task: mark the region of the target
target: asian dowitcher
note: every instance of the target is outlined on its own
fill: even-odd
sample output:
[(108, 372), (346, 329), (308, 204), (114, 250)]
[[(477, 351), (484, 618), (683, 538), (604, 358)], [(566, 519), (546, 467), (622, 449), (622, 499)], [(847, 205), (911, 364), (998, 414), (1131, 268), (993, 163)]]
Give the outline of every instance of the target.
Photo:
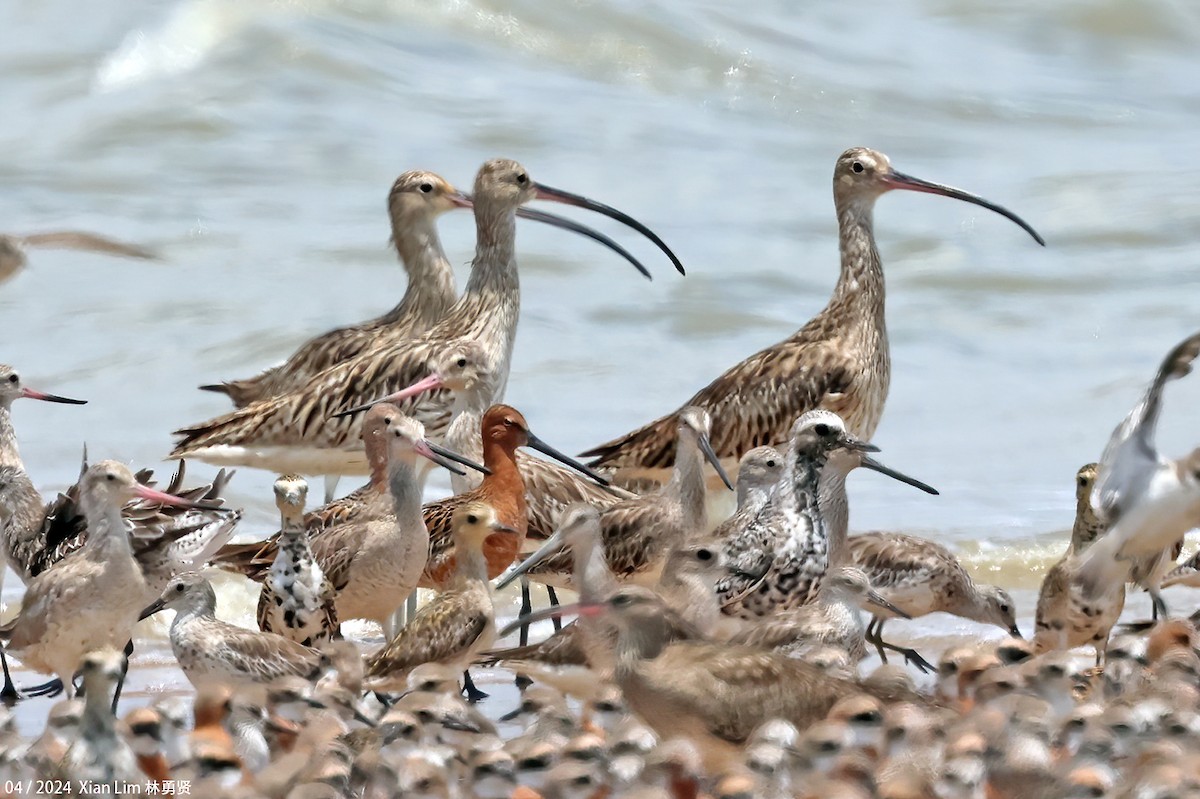
[[(652, 586), (657, 583), (670, 550), (693, 536), (700, 536), (708, 530), (704, 465), (706, 460), (713, 465), (731, 492), (734, 488), (714, 454), (708, 437), (712, 422), (707, 412), (699, 408), (689, 408), (679, 415), (676, 434), (678, 454), (671, 479), (661, 488), (653, 493), (609, 505), (600, 512), (601, 544), (610, 570), (620, 581)], [(575, 587), (571, 552), (553, 535), (540, 549), (506, 577), (506, 581), (523, 574), (534, 580), (558, 587)]]
[(5, 627), (6, 651), (34, 670), (56, 675), (66, 687), (87, 653), (105, 647), (123, 648), (130, 639), (146, 594), (146, 580), (134, 556), (120, 510), (133, 496), (164, 504), (192, 504), (137, 483), (129, 468), (115, 461), (103, 461), (90, 467), (81, 480), (79, 502), (90, 532), (86, 543), (71, 557), (29, 581), (20, 614)]
[(265, 698), (267, 687), (278, 678), (292, 675), (316, 678), (321, 659), (316, 651), (275, 634), (246, 629), (216, 618), (216, 594), (210, 582), (198, 572), (185, 572), (172, 579), (159, 599), (142, 610), (140, 618), (145, 619), (165, 609), (176, 611), (169, 633), (172, 650), (181, 669), (189, 681), (199, 689), (215, 686), (227, 686)]
[[(507, 380), (521, 303), (515, 252), (515, 213), (520, 205), (539, 198), (582, 206), (619, 220), (649, 237), (674, 259), (673, 253), (647, 227), (619, 211), (587, 199), (535, 183), (522, 166), (511, 160), (498, 159), (487, 162), (477, 176), (473, 194), (477, 231), (476, 256), (464, 294), (425, 335), (373, 349), (316, 375), (299, 390), (257, 402), (212, 420), (176, 431), (180, 437), (170, 457), (193, 457), (220, 465), (243, 465), (286, 473), (329, 475), (366, 474), (367, 464), (355, 445), (361, 431), (362, 415), (348, 412), (412, 384), (424, 376), (428, 361), (448, 343), (465, 336), (481, 343), (496, 362), (501, 376), (493, 402), (501, 399)], [(448, 423), (449, 399), (444, 392), (404, 404), (401, 410), (427, 424), (433, 437), (440, 437)], [(592, 230), (590, 236), (614, 247), (610, 239)]]
[(547, 444), (531, 432), (525, 417), (516, 409), (506, 405), (495, 405), (488, 409), (481, 421), (483, 461), (489, 472), (476, 489), (425, 505), (423, 513), (430, 537), (429, 557), (420, 585), (424, 587), (439, 587), (453, 573), (455, 553), (452, 535), (452, 517), (459, 508), (472, 501), (483, 501), (493, 507), (503, 525), (519, 531), (517, 536), (498, 536), (488, 539), (483, 546), (488, 566), (489, 579), (497, 576), (511, 564), (524, 542), (528, 523), (526, 488), (516, 460), (516, 449), (528, 446), (575, 468), (588, 472), (587, 467)]
[(836, 161), (833, 180), (834, 202), (838, 220), (841, 270), (833, 295), (826, 307), (793, 336), (742, 361), (695, 394), (680, 409), (583, 454), (596, 457), (591, 465), (614, 473), (616, 484), (647, 478), (665, 480), (674, 458), (672, 443), (677, 417), (684, 407), (700, 406), (714, 417), (713, 446), (729, 470), (748, 450), (761, 445), (785, 445), (792, 423), (799, 415), (816, 408), (827, 408), (844, 418), (851, 433), (865, 440), (872, 436), (881, 417), (890, 382), (890, 357), (884, 310), (885, 285), (882, 264), (874, 239), (873, 211), (876, 200), (890, 190), (906, 190), (938, 194), (978, 205), (1011, 219), (1043, 245), (1041, 237), (1017, 215), (977, 196), (944, 185), (927, 182), (895, 171), (884, 154), (865, 148), (851, 148)]
[(140, 259), (156, 259), (156, 254), (140, 246), (125, 243), (92, 233), (73, 231), (55, 231), (24, 235), (0, 234), (0, 283), (4, 283), (18, 273), (27, 263), (26, 250), (39, 248), (52, 249), (67, 249)]
[[(1113, 581), (1126, 581), (1139, 564), (1139, 583), (1151, 593), (1157, 611), (1166, 616), (1166, 609), (1160, 594), (1162, 579), (1173, 564), (1169, 556), (1180, 539), (1200, 522), (1200, 448), (1178, 460), (1170, 460), (1159, 452), (1155, 440), (1162, 395), (1166, 383), (1190, 374), (1194, 359), (1200, 354), (1200, 332), (1177, 344), (1165, 357), (1147, 391), (1113, 433), (1101, 457), (1092, 505), (1101, 521), (1107, 525), (1109, 531), (1090, 547), (1080, 566), (1079, 578), (1093, 596), (1109, 591)], [(1138, 560), (1152, 560), (1148, 568)]]
[(336, 609), (336, 591), (314, 558), (304, 527), (304, 513), (307, 485), (302, 478), (293, 475), (277, 478), (274, 487), (276, 503), (281, 515), (281, 537), (275, 561), (260, 591), (257, 610), (257, 619), (260, 630), (281, 635), (305, 646), (311, 647), (339, 636), (339, 624)]
[[(847, 542), (847, 561), (865, 572), (874, 588), (894, 606), (902, 610), (902, 617), (914, 618), (937, 612), (945, 612), (981, 623), (994, 625), (1017, 637), (1021, 635), (1016, 623), (1016, 606), (1010, 595), (999, 586), (977, 584), (950, 550), (938, 543), (907, 534), (874, 532), (850, 537)], [(895, 646), (882, 639), (883, 624), (899, 615), (885, 608), (873, 608), (874, 618), (868, 628), (867, 641), (874, 646), (886, 664), (885, 648), (899, 652), (923, 669), (933, 672), (933, 667), (913, 650)]]
[(485, 541), (496, 534), (517, 537), (519, 531), (504, 524), (495, 509), (481, 501), (471, 501), (455, 509), (452, 520), (456, 559), (454, 575), (437, 595), (420, 609), (384, 648), (369, 659), (364, 686), (369, 690), (383, 691), (403, 689), (409, 673), (415, 666), (432, 662), (446, 664), (464, 672), (476, 655), (491, 646), (496, 637), (495, 612), (488, 577), (488, 564), (484, 551)]

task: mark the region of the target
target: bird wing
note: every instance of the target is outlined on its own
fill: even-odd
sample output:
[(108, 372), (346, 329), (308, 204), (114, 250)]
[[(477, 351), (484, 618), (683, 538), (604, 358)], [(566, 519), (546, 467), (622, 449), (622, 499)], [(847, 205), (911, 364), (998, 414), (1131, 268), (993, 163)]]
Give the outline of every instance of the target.
[(527, 512), (529, 522), (527, 533), (530, 538), (543, 539), (548, 538), (554, 533), (560, 516), (564, 509), (575, 503), (582, 502), (602, 510), (634, 495), (614, 487), (606, 488), (564, 466), (518, 452), (517, 461), (525, 489)]
[(477, 661), (480, 665), (488, 666), (507, 661), (528, 660), (547, 665), (567, 666), (572, 665), (585, 666), (588, 662), (576, 625), (572, 622), (540, 643), (489, 651), (483, 654)]
[[(433, 348), (421, 339), (403, 341), (389, 348), (365, 353), (357, 358), (335, 365), (316, 375), (302, 388), (273, 398), (260, 400), (202, 423), (179, 429), (174, 434), (180, 437), (169, 457), (178, 458), (205, 447), (218, 446), (272, 445), (279, 446), (298, 445), (336, 449), (357, 449), (360, 445), (365, 414), (357, 413), (335, 418), (333, 414), (367, 403), (411, 385), (426, 375)], [(421, 407), (446, 405), (447, 391), (434, 391), (401, 403), (401, 413), (421, 419)]]
[(231, 668), (240, 673), (254, 674), (258, 681), (267, 682), (286, 676), (312, 677), (319, 671), (321, 660), (318, 652), (278, 635), (250, 630), (222, 623), (221, 654)]
[(827, 397), (848, 391), (854, 364), (832, 340), (799, 342), (791, 340), (761, 351), (734, 366), (693, 396), (677, 410), (621, 437), (586, 451), (581, 455), (595, 459), (588, 465), (616, 469), (624, 467), (645, 468), (668, 468), (673, 465), (678, 414), (687, 406), (701, 406), (712, 415), (711, 444), (721, 459), (737, 459), (756, 446), (784, 444), (796, 418), (807, 411), (819, 407)]
[(395, 524), (391, 521), (383, 521), (352, 523), (335, 528), (320, 536), (310, 540), (310, 545), (314, 559), (335, 591), (341, 591), (349, 584), (352, 566), (358, 556), (372, 524)]
[(402, 628), (395, 638), (369, 660), (367, 666), (367, 677), (379, 677), (398, 672), (402, 673), (418, 665), (453, 658), (471, 647), (483, 633), (489, 622), (489, 612), (472, 592), (445, 592), (422, 608), (409, 624)]
[(1092, 506), (1099, 518), (1111, 527), (1126, 509), (1122, 503), (1128, 503), (1144, 493), (1161, 459), (1154, 442), (1163, 389), (1169, 381), (1183, 377), (1190, 373), (1194, 361), (1200, 353), (1200, 332), (1179, 343), (1167, 354), (1145, 394), (1113, 432), (1100, 460), (1095, 490), (1092, 496)]
[(55, 248), (80, 250), (141, 259), (157, 259), (157, 255), (153, 252), (137, 245), (128, 244), (91, 233), (75, 231), (57, 231), (33, 234), (18, 237), (23, 245), (32, 248)]
[(453, 523), (452, 518), (455, 512), (474, 497), (474, 491), (425, 504), (422, 509), (424, 522), (429, 536), (429, 552), (426, 566), (423, 575), (424, 581), (436, 586), (444, 585), (454, 571)]

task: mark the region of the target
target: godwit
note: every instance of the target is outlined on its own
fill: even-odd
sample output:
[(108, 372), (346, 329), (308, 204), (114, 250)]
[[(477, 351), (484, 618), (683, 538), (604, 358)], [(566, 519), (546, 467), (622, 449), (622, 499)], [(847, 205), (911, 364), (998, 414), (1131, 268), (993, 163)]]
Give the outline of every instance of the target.
[(757, 647), (800, 658), (814, 648), (830, 645), (843, 649), (849, 654), (852, 664), (862, 660), (866, 653), (865, 640), (866, 627), (862, 618), (862, 606), (869, 605), (905, 619), (908, 615), (875, 589), (866, 573), (859, 568), (842, 566), (831, 570), (821, 582), (814, 602), (761, 621), (733, 637), (731, 643)]
[(143, 777), (130, 746), (116, 729), (112, 706), (114, 694), (126, 667), (125, 656), (119, 651), (107, 647), (86, 654), (82, 661), (81, 672), (85, 702), (77, 739), (66, 753), (58, 776), (82, 787), (91, 784), (95, 786), (91, 791), (84, 789), (79, 794), (97, 796), (110, 794), (109, 785), (114, 790), (130, 785), (143, 783)]
[(308, 485), (298, 476), (284, 476), (276, 480), (274, 487), (276, 503), (281, 515), (281, 537), (275, 560), (260, 592), (257, 610), (257, 619), (260, 630), (281, 635), (305, 646), (311, 647), (339, 636), (339, 625), (335, 606), (336, 596), (332, 583), (327, 579), (313, 556), (304, 527), (304, 508)]
[(740, 513), (714, 530), (714, 536), (726, 541), (727, 556), (742, 576), (730, 576), (719, 585), (726, 615), (741, 619), (759, 618), (777, 610), (798, 606), (809, 602), (829, 565), (829, 533), (819, 505), (819, 486), (830, 452), (840, 448), (862, 451), (877, 451), (876, 447), (853, 436), (830, 418), (830, 411), (814, 410), (804, 414), (794, 422), (782, 479), (758, 511), (747, 514)]
[[(361, 415), (330, 417), (411, 385), (424, 376), (428, 361), (450, 342), (465, 336), (482, 343), (494, 359), (501, 377), (493, 402), (499, 399), (506, 385), (519, 314), (519, 282), (514, 252), (516, 208), (536, 198), (583, 206), (621, 221), (651, 238), (678, 264), (670, 250), (648, 228), (623, 213), (585, 198), (536, 184), (522, 166), (511, 160), (498, 159), (487, 162), (476, 177), (474, 197), (477, 232), (476, 255), (465, 293), (434, 327), (420, 337), (372, 350), (314, 376), (303, 388), (282, 396), (258, 402), (205, 423), (182, 429), (171, 457), (195, 457), (216, 464), (238, 464), (285, 473), (328, 475), (365, 474), (367, 464), (354, 445), (361, 431)], [(404, 405), (401, 410), (427, 423), (433, 436), (440, 437), (448, 423), (448, 398), (443, 395)], [(593, 231), (593, 237), (611, 245), (611, 240)]]
[(124, 647), (131, 637), (146, 590), (146, 581), (133, 553), (121, 514), (122, 506), (134, 495), (156, 503), (189, 505), (193, 503), (138, 484), (129, 468), (115, 461), (103, 461), (89, 468), (81, 481), (79, 503), (87, 519), (88, 540), (79, 551), (56, 567), (40, 574), (28, 583), (20, 614), (3, 629), (7, 639), (6, 652), (16, 655), (27, 668), (56, 675), (67, 686), (86, 653), (106, 647)]
[[(425, 505), (423, 513), (430, 537), (429, 559), (420, 583), (421, 587), (437, 588), (453, 573), (455, 552), (453, 547), (452, 520), (454, 513), (465, 504), (480, 500), (493, 507), (501, 523), (518, 531), (518, 536), (499, 536), (488, 539), (483, 546), (488, 566), (489, 579), (496, 577), (511, 564), (524, 541), (527, 528), (526, 490), (515, 456), (517, 448), (527, 446), (589, 474), (588, 468), (547, 444), (530, 431), (528, 423), (520, 412), (508, 405), (495, 405), (488, 409), (480, 422), (484, 464), (489, 472), (476, 489)], [(595, 479), (602, 481), (602, 477), (595, 475)]]
[(493, 599), (488, 581), (488, 565), (484, 552), (484, 543), (489, 537), (498, 534), (516, 537), (519, 531), (504, 524), (495, 510), (484, 502), (472, 501), (455, 509), (452, 520), (456, 559), (455, 574), (443, 590), (411, 619), (384, 648), (368, 660), (365, 687), (369, 690), (386, 691), (404, 688), (410, 670), (418, 665), (433, 662), (445, 664), (465, 673), (477, 653), (489, 647), (496, 637)]
[(683, 407), (700, 406), (714, 417), (713, 447), (730, 470), (737, 459), (755, 446), (786, 444), (793, 420), (813, 408), (826, 408), (844, 417), (851, 432), (867, 441), (879, 423), (890, 382), (890, 358), (884, 311), (885, 286), (882, 265), (873, 234), (873, 208), (878, 197), (895, 189), (938, 194), (976, 204), (1005, 216), (1025, 229), (1040, 245), (1044, 240), (1022, 219), (1006, 209), (958, 189), (913, 178), (893, 170), (886, 155), (866, 148), (851, 148), (839, 156), (834, 169), (833, 192), (839, 227), (841, 270), (833, 295), (826, 307), (793, 336), (742, 361), (695, 394), (681, 408), (623, 436), (583, 453), (596, 458), (591, 465), (614, 473), (618, 484), (644, 479), (664, 480), (673, 460), (672, 440), (677, 418)]
[(710, 774), (719, 774), (742, 761), (741, 747), (756, 727), (769, 719), (780, 718), (802, 728), (821, 719), (840, 698), (862, 692), (866, 686), (832, 676), (805, 662), (751, 648), (694, 641), (669, 642), (669, 611), (655, 593), (639, 586), (623, 586), (603, 604), (583, 604), (555, 609), (559, 613), (605, 614), (617, 630), (616, 680), (631, 708), (665, 740), (678, 736), (696, 745)]
[(199, 689), (223, 685), (241, 690), (248, 689), (264, 698), (267, 686), (278, 678), (290, 675), (308, 677), (316, 675), (321, 660), (315, 651), (275, 634), (245, 629), (220, 620), (215, 616), (216, 594), (208, 580), (197, 572), (185, 572), (172, 579), (160, 598), (142, 611), (139, 618), (145, 619), (165, 609), (176, 610), (169, 634), (173, 653), (181, 669), (190, 682)]
[(867, 631), (867, 641), (875, 646), (882, 660), (886, 663), (885, 649), (896, 651), (924, 670), (933, 671), (934, 667), (912, 649), (898, 647), (882, 640), (882, 628), (891, 617), (914, 618), (936, 612), (944, 612), (982, 623), (995, 625), (1016, 637), (1022, 637), (1015, 619), (1016, 608), (1011, 596), (999, 586), (977, 584), (947, 548), (933, 541), (905, 534), (876, 532), (848, 537), (846, 560), (865, 572), (876, 590), (903, 613), (898, 614), (885, 608), (873, 609), (874, 617)]
[(1035, 619), (1034, 648), (1039, 653), (1091, 645), (1095, 648), (1097, 666), (1103, 661), (1112, 629), (1124, 608), (1126, 589), (1124, 578), (1105, 585), (1098, 591), (1093, 591), (1081, 579), (1080, 570), (1090, 548), (1104, 536), (1105, 526), (1095, 513), (1092, 499), (1096, 486), (1097, 464), (1087, 464), (1078, 471), (1076, 478), (1077, 507), (1071, 542), (1064, 556), (1047, 571), (1039, 590)]
[(1182, 341), (1167, 354), (1148, 390), (1113, 433), (1101, 458), (1092, 505), (1101, 521), (1108, 526), (1108, 532), (1089, 548), (1080, 567), (1079, 577), (1093, 597), (1108, 591), (1114, 580), (1128, 580), (1138, 559), (1157, 561), (1140, 567), (1139, 583), (1151, 593), (1157, 611), (1165, 617), (1166, 609), (1160, 594), (1162, 578), (1172, 565), (1168, 555), (1185, 533), (1200, 523), (1200, 448), (1180, 460), (1169, 460), (1156, 449), (1155, 437), (1163, 390), (1167, 382), (1189, 374), (1195, 359), (1200, 353), (1200, 332)]
[[(394, 518), (394, 504), (389, 485), (388, 444), (387, 426), (389, 421), (400, 414), (394, 406), (381, 404), (367, 413), (363, 427), (364, 450), (371, 469), (370, 480), (366, 485), (305, 515), (303, 523), (310, 538), (318, 536), (331, 529), (350, 522), (361, 523)], [(212, 560), (213, 565), (261, 581), (276, 558), (280, 534), (276, 533), (264, 541), (226, 545), (219, 550)], [(417, 476), (422, 492), (427, 472), (418, 469)]]
[[(601, 543), (610, 571), (621, 581), (651, 586), (657, 583), (669, 551), (688, 537), (704, 533), (707, 528), (706, 496), (704, 462), (709, 460), (730, 491), (735, 490), (708, 441), (712, 422), (707, 412), (699, 408), (687, 408), (677, 417), (677, 455), (671, 479), (657, 492), (611, 504), (600, 513)], [(507, 575), (501, 586), (520, 574), (555, 587), (574, 587), (574, 577), (571, 572), (572, 556), (569, 549), (563, 548), (561, 537), (552, 536), (540, 550)]]
[(157, 257), (154, 253), (139, 246), (124, 243), (91, 233), (72, 231), (55, 231), (22, 236), (14, 235), (0, 235), (0, 283), (6, 282), (26, 265), (27, 260), (25, 250), (31, 248), (69, 249), (142, 259), (153, 259)]

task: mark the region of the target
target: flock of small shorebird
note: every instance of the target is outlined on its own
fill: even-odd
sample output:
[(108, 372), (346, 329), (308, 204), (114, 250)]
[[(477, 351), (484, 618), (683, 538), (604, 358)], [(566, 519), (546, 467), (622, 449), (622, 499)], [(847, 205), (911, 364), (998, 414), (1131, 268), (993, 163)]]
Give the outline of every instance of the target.
[[(11, 715), (0, 721), (0, 783), (14, 796), (25, 779), (64, 779), (77, 795), (105, 795), (104, 787), (183, 780), (198, 797), (403, 797), (407, 798), (786, 797), (1200, 797), (1200, 639), (1193, 620), (1169, 616), (1160, 591), (1173, 583), (1200, 586), (1200, 561), (1176, 565), (1184, 534), (1200, 521), (1200, 450), (1175, 461), (1158, 452), (1154, 436), (1164, 384), (1187, 373), (1200, 350), (1200, 333), (1174, 348), (1099, 460), (1077, 473), (1077, 517), (1068, 550), (1044, 577), (1032, 640), (1022, 639), (1012, 598), (1001, 588), (976, 583), (946, 546), (890, 531), (848, 536), (847, 474), (863, 466), (935, 495), (934, 488), (880, 464), (871, 443), (891, 382), (882, 267), (872, 230), (874, 201), (892, 189), (937, 193), (988, 208), (1042, 238), (1016, 214), (972, 194), (896, 172), (882, 153), (855, 147), (837, 158), (833, 182), (842, 269), (829, 304), (793, 336), (738, 363), (673, 412), (586, 453), (586, 466), (542, 441), (520, 411), (503, 403), (521, 304), (514, 239), (517, 216), (561, 227), (604, 243), (649, 276), (643, 265), (607, 235), (524, 204), (545, 199), (598, 211), (650, 237), (682, 274), (681, 262), (652, 230), (612, 207), (535, 182), (521, 165), (501, 158), (484, 163), (469, 196), (428, 171), (402, 174), (387, 199), (395, 245), (409, 278), (403, 301), (385, 316), (310, 339), (286, 362), (252, 378), (203, 387), (229, 396), (238, 409), (181, 430), (171, 458), (274, 471), (281, 530), (264, 541), (230, 543), (241, 514), (222, 504), (230, 471), (188, 490), (181, 466), (165, 492), (115, 460), (86, 465), (77, 484), (45, 505), (19, 457), (10, 408), (16, 398), (79, 402), (29, 389), (12, 367), (0, 366), (0, 525), (7, 564), (27, 586), (19, 613), (0, 629), (4, 654), (55, 680), (18, 691), (5, 668), (4, 699), (74, 693), (51, 708), (41, 737), (23, 741)], [(117, 716), (137, 621), (170, 608), (170, 645), (195, 698), (170, 697)], [(884, 624), (939, 611), (1000, 627), (1010, 637), (951, 648), (934, 661), (883, 637)], [(435, 228), (438, 217), (456, 208), (474, 209), (478, 249), (461, 297)], [(219, 620), (208, 565), (261, 583), (255, 631)], [(519, 675), (522, 703), (496, 722), (479, 712), (470, 667), (498, 663)], [(23, 265), (22, 244), (61, 244), (145, 258), (146, 250), (75, 232), (0, 240), (0, 281)], [(1156, 620), (1133, 624), (1110, 640), (1131, 584), (1151, 592)], [(522, 617), (498, 629), (494, 591), (520, 579)], [(383, 627), (382, 648), (342, 638), (341, 623), (357, 618)], [(425, 480), (436, 465), (451, 471), (454, 495), (423, 503)], [(326, 505), (306, 512), (307, 484), (300, 475), (325, 477)], [(336, 499), (338, 477), (369, 474), (367, 485)], [(553, 618), (554, 634), (529, 644), (529, 625)], [(545, 586), (551, 605), (532, 611), (528, 584)], [(887, 653), (936, 678), (926, 687)], [(496, 649), (498, 639), (520, 629), (520, 645)], [(860, 675), (869, 647), (883, 664)], [(1094, 646), (1095, 666), (1069, 651)], [(561, 606), (555, 591), (566, 589), (579, 601)], [(418, 607), (416, 589), (436, 592)]]

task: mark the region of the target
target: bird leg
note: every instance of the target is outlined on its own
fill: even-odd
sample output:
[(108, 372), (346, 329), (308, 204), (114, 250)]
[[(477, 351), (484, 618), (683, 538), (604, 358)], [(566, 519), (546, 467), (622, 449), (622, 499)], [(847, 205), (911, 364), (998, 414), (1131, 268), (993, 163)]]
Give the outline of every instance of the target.
[[(553, 607), (558, 607), (560, 604), (555, 589), (547, 584), (546, 589), (550, 606)], [(558, 616), (552, 617), (552, 623), (553, 627), (556, 632), (560, 631), (562, 627), (562, 619)]]
[(875, 645), (883, 662), (887, 662), (882, 650), (887, 649), (902, 655), (907, 663), (916, 666), (922, 673), (931, 673), (936, 671), (936, 667), (925, 659), (913, 648), (907, 648), (896, 645), (883, 640), (882, 635), (883, 620), (877, 619), (878, 623), (872, 638), (864, 636), (864, 638)]
[(463, 687), (462, 692), (469, 702), (475, 703), (490, 696), (476, 687), (470, 675), (469, 671), (463, 671)]
[(18, 690), (13, 682), (5, 653), (0, 649), (0, 667), (3, 671), (4, 683), (3, 687), (0, 691), (0, 700), (9, 707), (22, 699), (35, 697), (50, 696), (55, 696), (63, 691), (63, 683), (61, 679), (56, 678), (44, 683), (27, 688), (23, 690)]
[(325, 475), (324, 479), (325, 491), (325, 505), (331, 502), (335, 499), (337, 486), (340, 481), (340, 475)]
[(879, 616), (873, 616), (866, 628), (864, 635), (864, 640), (868, 643), (874, 645), (880, 658), (882, 663), (886, 665), (888, 661), (882, 642), (881, 632), (883, 621)]
[[(528, 578), (521, 577), (521, 604), (519, 612), (519, 617), (524, 617), (531, 613), (532, 609), (531, 597)], [(519, 645), (524, 646), (528, 645), (528, 624), (524, 624), (520, 629), (519, 638)]]
[(1158, 621), (1160, 616), (1165, 621), (1169, 619), (1169, 615), (1166, 604), (1161, 595), (1160, 590), (1154, 589), (1149, 591), (1152, 599), (1152, 621)]
[(121, 676), (117, 683), (114, 693), (112, 704), (112, 711), (115, 717), (125, 680), (128, 674), (129, 668), (129, 660), (133, 653), (134, 649), (134, 644), (132, 638), (125, 647), (123, 652), (124, 658)]

